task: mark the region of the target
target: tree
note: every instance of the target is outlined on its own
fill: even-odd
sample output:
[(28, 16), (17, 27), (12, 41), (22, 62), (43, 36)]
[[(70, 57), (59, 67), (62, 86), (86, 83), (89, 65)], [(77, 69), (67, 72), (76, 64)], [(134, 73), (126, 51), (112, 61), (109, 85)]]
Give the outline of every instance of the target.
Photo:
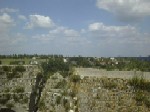
[(16, 66), (15, 71), (20, 72), (21, 72), (21, 73), (26, 71), (25, 67), (23, 66)]
[(80, 80), (80, 75), (72, 75), (70, 78), (71, 81), (75, 83), (79, 82)]

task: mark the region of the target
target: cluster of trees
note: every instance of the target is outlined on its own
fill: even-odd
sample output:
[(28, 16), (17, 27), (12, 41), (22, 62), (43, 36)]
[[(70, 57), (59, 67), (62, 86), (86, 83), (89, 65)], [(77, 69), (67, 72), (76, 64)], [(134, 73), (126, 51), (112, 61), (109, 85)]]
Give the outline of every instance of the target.
[(33, 57), (38, 57), (42, 59), (46, 59), (52, 57), (56, 58), (61, 57), (63, 57), (63, 55), (55, 55), (57, 54), (52, 55), (48, 54), (50, 55), (46, 55), (40, 54), (42, 55), (36, 54), (12, 54), (8, 55), (0, 55), (0, 59), (22, 59), (27, 58), (31, 59)]
[(122, 62), (120, 62), (116, 65), (110, 65), (106, 66), (107, 71), (108, 70), (112, 70), (116, 69), (121, 70), (128, 70), (128, 71), (132, 70), (143, 71), (150, 72), (150, 62), (148, 61), (144, 61), (133, 58), (129, 60), (128, 63)]
[(69, 70), (69, 64), (64, 62), (63, 59), (64, 58), (50, 58), (48, 62), (43, 62), (42, 65), (43, 71), (44, 69), (44, 74), (51, 73), (52, 73), (52, 74), (56, 72), (60, 72), (65, 78), (66, 74), (68, 74)]
[(17, 66), (14, 68), (13, 69), (9, 66), (3, 66), (2, 68), (4, 72), (6, 72), (7, 79), (12, 80), (10, 79), (16, 78), (20, 78), (22, 73), (26, 71), (25, 67), (23, 66)]
[[(150, 57), (132, 57), (134, 58), (126, 57), (117, 57), (116, 56), (115, 61), (110, 58), (105, 58), (85, 57), (80, 56), (76, 57), (64, 57), (66, 58), (68, 62), (66, 63), (63, 62), (63, 55), (44, 55), (32, 54), (34, 55), (26, 54), (14, 54), (10, 55), (0, 55), (0, 59), (10, 58), (11, 59), (26, 59), (24, 58), (32, 59), (30, 58), (35, 57), (41, 59), (45, 59), (49, 60), (47, 65), (43, 65), (45, 66), (44, 68), (45, 70), (50, 72), (63, 71), (68, 71), (68, 66), (73, 65), (71, 66), (82, 67), (88, 67), (86, 68), (92, 67), (104, 69), (111, 70), (117, 69), (120, 70), (132, 70), (134, 69), (144, 71), (150, 71)], [(15, 64), (15, 65), (20, 63), (19, 61), (13, 61), (9, 63), (11, 64)], [(21, 63), (23, 64), (26, 62), (22, 61)], [(115, 62), (116, 60), (118, 63), (117, 65)], [(1, 64), (2, 64), (1, 60), (0, 63)]]

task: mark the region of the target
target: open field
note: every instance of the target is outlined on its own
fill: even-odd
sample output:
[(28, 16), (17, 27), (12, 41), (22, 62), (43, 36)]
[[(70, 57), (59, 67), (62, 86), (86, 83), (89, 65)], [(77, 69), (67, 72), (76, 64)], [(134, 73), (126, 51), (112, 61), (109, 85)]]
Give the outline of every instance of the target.
[[(16, 61), (25, 61), (25, 64), (30, 64), (28, 63), (34, 59), (25, 58), (23, 59), (0, 59), (3, 65), (9, 65), (11, 63), (9, 62)], [(47, 60), (45, 59), (35, 59), (35, 61), (41, 62), (45, 62)]]

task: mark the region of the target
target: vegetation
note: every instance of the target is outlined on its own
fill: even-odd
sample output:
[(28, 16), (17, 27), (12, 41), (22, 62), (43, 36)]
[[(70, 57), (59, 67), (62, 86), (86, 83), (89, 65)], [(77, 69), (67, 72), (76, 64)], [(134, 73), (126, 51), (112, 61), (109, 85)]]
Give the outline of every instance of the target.
[[(39, 61), (45, 63), (51, 63), (48, 68), (51, 67), (49, 71), (54, 72), (58, 70), (65, 74), (63, 75), (66, 76), (67, 70), (65, 69), (68, 69), (68, 65), (70, 66), (83, 67), (87, 67), (87, 68), (91, 67), (110, 70), (135, 70), (146, 71), (150, 71), (150, 57), (122, 57), (108, 58), (100, 57), (102, 58), (88, 57), (83, 57), (79, 55), (78, 57), (63, 57), (63, 55), (41, 55), (35, 54), (31, 55), (27, 54), (14, 54), (10, 55), (0, 55), (0, 59), (1, 63), (6, 64), (29, 64), (29, 63), (32, 59), (34, 57)], [(68, 59), (67, 60), (67, 63), (64, 64), (63, 59), (64, 58)], [(61, 67), (62, 66), (64, 67)]]
[(24, 88), (25, 87), (18, 86), (12, 91), (15, 93), (23, 93), (25, 91)]
[(62, 81), (57, 83), (57, 85), (53, 88), (58, 89), (64, 89), (65, 88), (67, 84), (66, 80), (62, 80)]
[(134, 76), (130, 81), (129, 79), (129, 84), (134, 87), (135, 91), (136, 91), (135, 94), (135, 100), (138, 102), (143, 102), (146, 106), (150, 108), (150, 82), (145, 79), (141, 76), (142, 77)]
[(16, 66), (14, 70), (13, 68), (13, 71), (20, 72), (21, 72), (21, 73), (26, 71), (25, 67), (23, 66)]
[(7, 102), (6, 107), (12, 109), (10, 108), (14, 107), (14, 104), (10, 103), (8, 103)]
[(57, 96), (56, 99), (56, 104), (60, 104), (61, 102), (61, 96)]
[(21, 76), (18, 72), (14, 71), (13, 72), (7, 73), (7, 79), (10, 80), (14, 78), (20, 78)]
[(63, 77), (66, 77), (68, 75), (69, 71), (69, 64), (64, 62), (63, 59), (64, 58), (50, 58), (48, 62), (47, 63), (45, 62), (42, 63), (42, 67), (44, 71), (44, 74), (48, 74), (48, 73), (52, 74), (56, 72), (60, 72), (61, 75), (62, 73)]
[(75, 83), (79, 82), (81, 80), (80, 75), (71, 75), (70, 78), (71, 81)]
[(117, 83), (108, 79), (107, 77), (103, 77), (102, 80), (103, 87), (107, 89), (113, 89), (117, 87)]
[(45, 104), (44, 99), (41, 99), (39, 103), (39, 107), (38, 105), (40, 111), (42, 111), (46, 109), (46, 108)]
[(8, 72), (12, 71), (10, 70), (12, 69), (8, 66), (2, 66), (3, 71)]

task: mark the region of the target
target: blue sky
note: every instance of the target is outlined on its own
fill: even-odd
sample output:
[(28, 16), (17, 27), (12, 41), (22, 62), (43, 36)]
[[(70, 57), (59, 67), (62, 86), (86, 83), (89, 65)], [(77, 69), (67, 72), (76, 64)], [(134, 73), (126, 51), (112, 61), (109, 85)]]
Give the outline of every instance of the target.
[(72, 56), (76, 55), (89, 56), (95, 56), (99, 57), (104, 56), (110, 57), (117, 56), (145, 56), (150, 55), (150, 0), (113, 0), (109, 1), (105, 0), (44, 0), (40, 1), (34, 0), (1, 0), (0, 3), (0, 54), (11, 54), (18, 53), (36, 54), (60, 54)]

